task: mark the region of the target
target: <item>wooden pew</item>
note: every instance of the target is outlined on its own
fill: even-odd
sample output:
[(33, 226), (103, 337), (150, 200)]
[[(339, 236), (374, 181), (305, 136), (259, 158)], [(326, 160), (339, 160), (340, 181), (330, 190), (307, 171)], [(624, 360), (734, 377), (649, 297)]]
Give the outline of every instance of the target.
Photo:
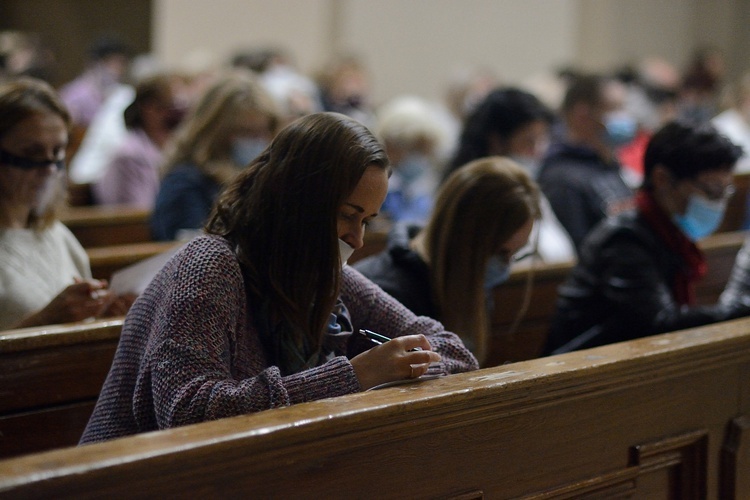
[(84, 206), (90, 206), (94, 204), (92, 186), (90, 183), (70, 183), (68, 186), (68, 197), (67, 199), (69, 206), (73, 207)]
[(121, 269), (144, 259), (151, 257), (169, 250), (182, 243), (180, 242), (146, 242), (118, 245), (114, 245), (103, 247), (87, 248), (86, 251), (89, 258), (93, 278), (102, 279), (110, 280), (113, 273)]
[(735, 195), (729, 200), (724, 218), (717, 232), (729, 232), (741, 230), (745, 221), (747, 210), (748, 194), (750, 191), (750, 173), (743, 173), (739, 174), (735, 174), (733, 182), (735, 187)]
[(149, 225), (150, 210), (138, 207), (123, 205), (111, 205), (109, 206), (90, 206), (68, 207), (61, 216), (61, 220), (74, 234), (84, 248), (96, 247), (152, 241)]
[(0, 458), (76, 444), (88, 420), (112, 361), (119, 338), (123, 319), (115, 319), (47, 326), (43, 328), (27, 328), (0, 332), (0, 434)]
[[(552, 317), (555, 311), (558, 287), (563, 283), (573, 268), (573, 263), (566, 264), (539, 265), (534, 272), (531, 300), (529, 309), (512, 334), (508, 333), (516, 318), (518, 312), (521, 308), (528, 278), (528, 270), (513, 271), (508, 281), (494, 290), (495, 312), (492, 325), (493, 331), (492, 343), (485, 366), (494, 366), (509, 361), (518, 361), (535, 358), (541, 355)], [(748, 233), (744, 231), (728, 233), (717, 233), (703, 240), (700, 244), (706, 255), (709, 273), (698, 285), (696, 290), (698, 302), (702, 304), (716, 303), (727, 281), (733, 265), (735, 257)]]
[[(87, 421), (90, 411), (106, 376), (118, 341), (122, 320), (51, 326), (40, 330), (31, 328), (0, 333), (0, 387), (14, 388), (0, 399), (0, 456), (10, 456), (75, 444)], [(496, 316), (495, 333), (486, 366), (496, 366), (510, 360), (532, 359), (538, 357), (542, 349), (557, 293), (557, 288), (570, 270), (570, 266), (556, 264), (536, 271), (531, 307), (514, 336), (506, 335), (507, 328), (515, 317), (512, 313), (518, 310), (525, 283), (525, 273), (514, 273), (508, 283), (495, 292), (504, 294), (495, 299), (497, 304), (505, 304)], [(712, 239), (705, 244), (708, 255), (733, 261), (733, 255), (741, 244), (742, 238), (737, 234)], [(724, 277), (712, 276), (713, 283), (725, 282), (732, 264), (728, 264), (719, 273)], [(36, 432), (37, 422), (44, 421), (44, 432)], [(712, 292), (717, 297), (721, 287), (712, 284)], [(59, 390), (49, 391), (58, 384), (63, 384)], [(32, 399), (26, 401), (26, 395), (33, 395)], [(712, 263), (711, 267), (719, 270), (719, 266)]]
[(532, 498), (536, 499), (589, 498), (750, 498), (750, 319), (745, 319), (391, 388), (330, 399), (77, 448), (71, 448), (0, 461), (0, 498), (34, 498), (181, 497), (222, 498)]

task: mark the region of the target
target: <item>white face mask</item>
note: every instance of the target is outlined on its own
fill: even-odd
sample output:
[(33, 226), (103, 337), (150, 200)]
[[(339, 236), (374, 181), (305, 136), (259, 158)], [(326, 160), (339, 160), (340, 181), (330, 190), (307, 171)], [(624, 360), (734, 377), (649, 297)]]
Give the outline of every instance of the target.
[(43, 186), (38, 193), (32, 209), (33, 213), (38, 216), (42, 216), (56, 197), (64, 185), (64, 171), (58, 169), (58, 171), (50, 175), (45, 181)]
[(354, 251), (354, 249), (347, 244), (347, 243), (340, 239), (338, 239), (339, 247), (339, 251), (342, 267), (345, 266), (348, 260), (351, 256)]

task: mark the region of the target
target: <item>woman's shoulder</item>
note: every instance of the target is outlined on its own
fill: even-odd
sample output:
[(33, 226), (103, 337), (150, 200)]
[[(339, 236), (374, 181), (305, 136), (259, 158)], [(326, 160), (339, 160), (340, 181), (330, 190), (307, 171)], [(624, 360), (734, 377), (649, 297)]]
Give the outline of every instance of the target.
[(196, 237), (185, 243), (177, 254), (184, 259), (213, 262), (219, 260), (223, 266), (229, 263), (239, 265), (239, 263), (229, 241), (222, 237), (217, 235), (204, 234)]
[(607, 218), (595, 227), (587, 237), (582, 248), (582, 256), (585, 261), (585, 256), (613, 256), (619, 260), (624, 259), (631, 259), (635, 257), (634, 253), (644, 256), (650, 256), (653, 260), (664, 251), (664, 246), (653, 231), (638, 214), (635, 210), (630, 210), (614, 216)]
[(198, 167), (198, 166), (190, 162), (183, 162), (177, 164), (170, 168), (161, 183), (171, 184), (200, 184), (205, 183), (205, 176)]
[(239, 263), (229, 242), (220, 236), (212, 235), (202, 235), (194, 238), (185, 244), (168, 260), (159, 273), (158, 281), (163, 284), (173, 283), (190, 290), (194, 286), (202, 289), (231, 287), (242, 281), (242, 275)]

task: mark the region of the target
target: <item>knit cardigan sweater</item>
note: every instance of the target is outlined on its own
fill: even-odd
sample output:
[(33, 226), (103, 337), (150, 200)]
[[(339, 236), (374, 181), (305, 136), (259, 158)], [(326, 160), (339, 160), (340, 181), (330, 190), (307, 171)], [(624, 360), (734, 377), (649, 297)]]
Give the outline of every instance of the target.
[[(283, 377), (277, 367), (269, 365), (248, 305), (239, 263), (228, 242), (218, 236), (201, 236), (191, 241), (164, 266), (127, 314), (113, 363), (89, 422), (81, 439), (82, 444), (102, 441), (143, 432), (185, 425), (357, 392), (361, 389), (346, 352), (353, 356), (372, 346), (367, 344), (357, 345), (360, 336), (348, 337), (345, 345), (319, 366)], [(445, 331), (441, 324), (427, 317), (418, 317), (347, 265), (343, 270), (341, 296), (350, 313), (354, 329), (367, 328), (392, 337), (410, 334), (426, 334), (433, 349), (441, 355), (440, 370), (447, 374), (478, 369), (478, 363), (456, 335)]]

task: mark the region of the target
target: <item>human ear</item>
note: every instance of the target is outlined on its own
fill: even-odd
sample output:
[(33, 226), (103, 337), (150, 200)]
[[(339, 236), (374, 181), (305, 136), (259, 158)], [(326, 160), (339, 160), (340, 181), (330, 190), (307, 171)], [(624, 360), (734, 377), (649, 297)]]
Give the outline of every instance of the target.
[(656, 192), (661, 192), (666, 189), (674, 187), (674, 179), (668, 170), (662, 164), (657, 164), (652, 171), (650, 177), (651, 184)]

